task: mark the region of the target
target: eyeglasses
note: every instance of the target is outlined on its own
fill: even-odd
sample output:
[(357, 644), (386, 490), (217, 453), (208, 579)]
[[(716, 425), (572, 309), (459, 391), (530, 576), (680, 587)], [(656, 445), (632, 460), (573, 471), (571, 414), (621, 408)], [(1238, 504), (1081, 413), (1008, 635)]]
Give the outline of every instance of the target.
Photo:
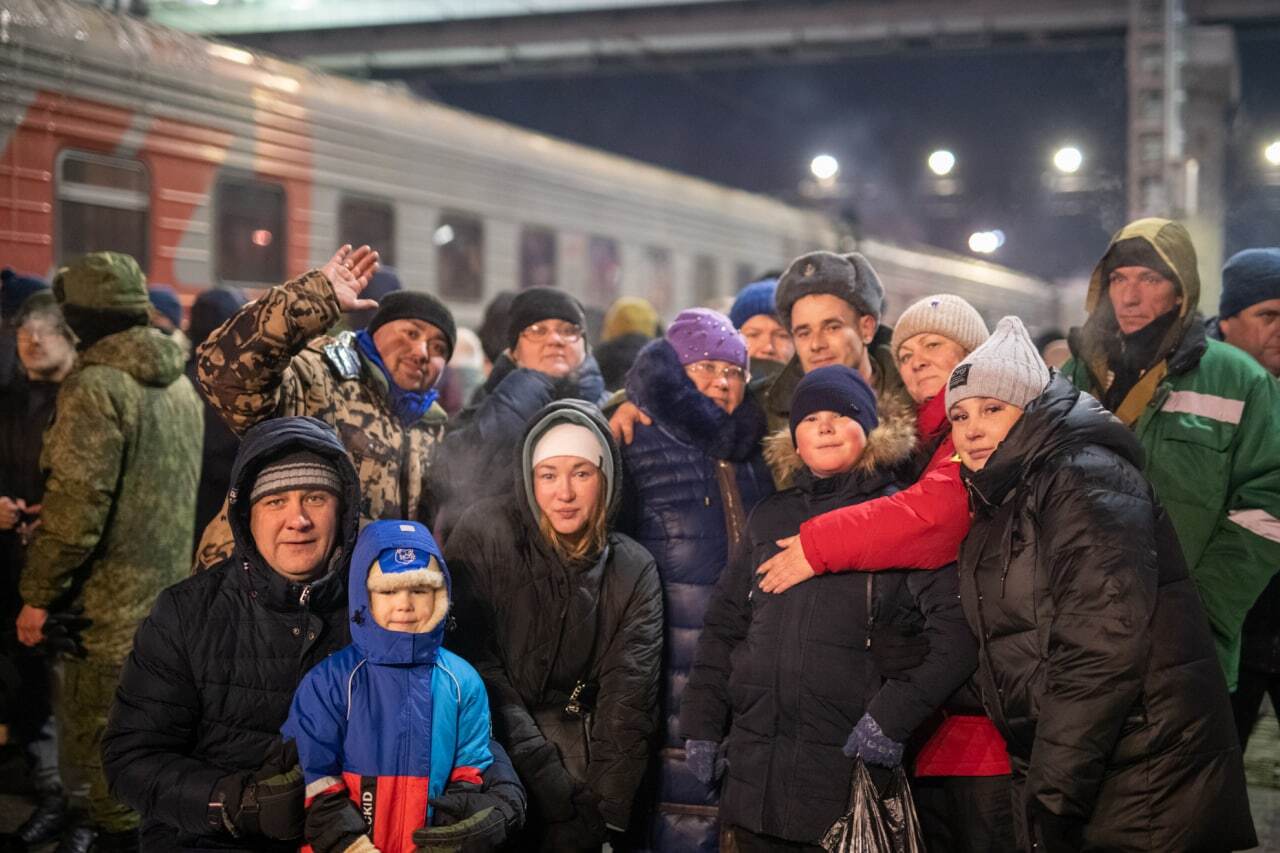
[(576, 342), (583, 337), (583, 328), (575, 324), (563, 323), (558, 325), (547, 323), (535, 323), (525, 328), (521, 334), (529, 340), (536, 342), (545, 340), (554, 332), (563, 340), (570, 343)]
[(721, 367), (710, 361), (697, 361), (686, 366), (686, 372), (690, 375), (712, 380), (722, 377), (731, 382), (741, 382), (746, 380), (746, 371), (740, 366), (732, 365)]

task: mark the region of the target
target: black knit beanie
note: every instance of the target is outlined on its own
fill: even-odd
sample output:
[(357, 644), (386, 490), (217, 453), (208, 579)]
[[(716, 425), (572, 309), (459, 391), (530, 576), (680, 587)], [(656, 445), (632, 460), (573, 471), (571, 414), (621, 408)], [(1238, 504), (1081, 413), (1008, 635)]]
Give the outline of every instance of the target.
[(821, 411), (832, 411), (852, 418), (863, 428), (864, 434), (869, 435), (879, 425), (875, 395), (863, 377), (854, 369), (841, 365), (830, 365), (808, 372), (798, 383), (792, 397), (789, 423), (793, 444), (797, 427), (808, 415)]
[(1183, 292), (1180, 278), (1169, 266), (1146, 238), (1133, 237), (1118, 241), (1109, 249), (1104, 259), (1102, 273), (1102, 285), (1106, 288), (1111, 273), (1118, 268), (1134, 266), (1151, 269), (1174, 283), (1180, 294)]
[(516, 295), (511, 304), (508, 317), (507, 332), (508, 347), (514, 349), (523, 330), (529, 326), (546, 319), (556, 319), (575, 324), (583, 328), (585, 333), (586, 321), (584, 309), (577, 299), (561, 290), (548, 287), (534, 287), (522, 291)]
[(448, 347), (448, 354), (446, 360), (452, 355), (456, 340), (456, 325), (452, 313), (440, 300), (428, 293), (418, 291), (400, 290), (386, 294), (381, 301), (367, 328), (368, 333), (372, 335), (383, 325), (392, 321), (404, 319), (414, 319), (423, 321), (437, 327), (445, 336)]

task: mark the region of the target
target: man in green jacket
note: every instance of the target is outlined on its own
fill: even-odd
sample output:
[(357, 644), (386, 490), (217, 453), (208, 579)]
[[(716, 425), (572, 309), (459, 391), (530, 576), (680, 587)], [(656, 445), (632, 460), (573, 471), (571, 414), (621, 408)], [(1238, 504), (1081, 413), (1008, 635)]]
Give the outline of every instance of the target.
[(136, 630), (161, 590), (185, 577), (188, 567), (203, 435), (201, 402), (184, 374), (185, 355), (179, 345), (148, 324), (148, 298), (144, 276), (133, 257), (103, 251), (88, 255), (60, 271), (52, 287), (68, 324), (79, 340), (80, 361), (59, 389), (55, 421), (46, 433), (40, 466), (48, 473), (40, 526), (31, 545), (20, 588), (24, 606), (17, 619), (18, 639), (28, 646), (51, 640), (76, 651), (64, 657), (62, 686), (55, 709), (63, 780), (86, 813), (64, 832), (60, 852), (137, 850), (138, 815), (109, 797), (100, 757), (100, 740), (119, 674)]
[(1070, 335), (1072, 358), (1062, 369), (1076, 386), (1092, 394), (1136, 433), (1146, 452), (1145, 471), (1177, 529), (1183, 552), (1206, 609), (1229, 686), (1235, 690), (1242, 624), (1248, 611), (1280, 564), (1280, 443), (1274, 428), (1280, 421), (1280, 388), (1261, 366), (1241, 350), (1206, 337), (1204, 322), (1194, 310), (1200, 295), (1196, 256), (1188, 231), (1177, 222), (1149, 217), (1129, 224), (1116, 234), (1092, 275), (1087, 298), (1088, 320)]

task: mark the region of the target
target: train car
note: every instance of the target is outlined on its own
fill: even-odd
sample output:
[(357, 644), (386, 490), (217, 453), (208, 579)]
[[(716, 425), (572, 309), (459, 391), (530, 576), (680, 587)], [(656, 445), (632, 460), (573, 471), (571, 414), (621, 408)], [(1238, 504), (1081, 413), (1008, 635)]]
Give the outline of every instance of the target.
[[(134, 254), (153, 282), (171, 284), (187, 297), (217, 284), (263, 287), (322, 263), (341, 242), (373, 244), (409, 287), (433, 291), (449, 302), (463, 323), (474, 323), (494, 292), (542, 284), (559, 286), (600, 308), (622, 294), (645, 295), (666, 316), (690, 304), (706, 304), (808, 249), (851, 247), (838, 222), (820, 214), (421, 100), (394, 87), (345, 80), (249, 51), (64, 0), (0, 0), (0, 264), (42, 274), (82, 252), (109, 248)], [(1017, 311), (1033, 326), (1056, 322), (1055, 292), (1048, 283), (998, 266), (944, 253), (866, 240), (858, 244), (886, 280), (892, 317), (918, 295), (945, 290), (964, 294), (990, 317)]]

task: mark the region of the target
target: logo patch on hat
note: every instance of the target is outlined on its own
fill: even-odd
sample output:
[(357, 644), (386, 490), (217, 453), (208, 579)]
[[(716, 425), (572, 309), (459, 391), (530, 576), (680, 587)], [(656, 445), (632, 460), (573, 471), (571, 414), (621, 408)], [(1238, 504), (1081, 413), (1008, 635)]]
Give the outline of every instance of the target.
[(954, 389), (967, 384), (968, 377), (972, 364), (962, 364), (956, 368), (953, 372), (949, 382), (948, 389)]
[(815, 264), (811, 263), (807, 263), (803, 271), (803, 276), (809, 276), (814, 274), (816, 270)]
[(395, 559), (398, 564), (407, 565), (415, 561), (415, 551), (411, 548), (400, 548), (395, 550)]

